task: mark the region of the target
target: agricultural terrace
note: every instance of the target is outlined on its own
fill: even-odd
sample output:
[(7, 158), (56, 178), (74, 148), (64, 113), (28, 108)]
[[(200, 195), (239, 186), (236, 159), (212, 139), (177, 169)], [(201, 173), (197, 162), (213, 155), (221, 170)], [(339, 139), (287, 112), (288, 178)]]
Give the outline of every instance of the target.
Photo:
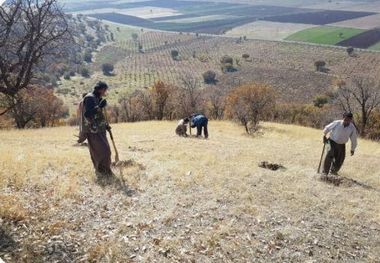
[[(68, 80), (63, 80), (56, 92), (72, 106), (80, 100), (80, 93), (90, 90), (98, 79), (106, 80), (112, 87), (110, 95), (111, 101), (116, 101), (123, 93), (150, 87), (157, 79), (169, 84), (182, 85), (182, 78), (191, 78), (196, 79), (201, 87), (206, 88), (210, 85), (204, 84), (202, 74), (210, 69), (217, 74), (217, 86), (228, 87), (252, 81), (269, 83), (279, 91), (281, 100), (287, 101), (310, 102), (315, 96), (331, 89), (333, 79), (339, 76), (345, 77), (357, 73), (379, 74), (380, 54), (367, 52), (357, 52), (357, 57), (348, 56), (345, 49), (297, 44), (255, 40), (242, 40), (231, 38), (204, 36), (199, 36), (188, 34), (140, 31), (136, 39), (127, 39), (117, 40), (112, 44), (104, 47), (96, 54), (95, 62), (91, 64), (93, 76), (89, 79), (77, 76)], [(221, 58), (226, 55), (233, 57), (235, 73), (224, 73), (221, 68)], [(114, 75), (104, 76), (101, 71), (101, 65), (104, 62), (114, 63), (115, 68)], [(329, 74), (316, 72), (314, 63), (319, 60), (325, 61)], [(178, 57), (174, 58), (170, 55), (172, 50), (178, 51)], [(63, 90), (73, 91), (66, 94), (59, 93)], [(137, 49), (140, 42), (143, 51)], [(248, 54), (249, 58), (242, 58), (243, 54)]]

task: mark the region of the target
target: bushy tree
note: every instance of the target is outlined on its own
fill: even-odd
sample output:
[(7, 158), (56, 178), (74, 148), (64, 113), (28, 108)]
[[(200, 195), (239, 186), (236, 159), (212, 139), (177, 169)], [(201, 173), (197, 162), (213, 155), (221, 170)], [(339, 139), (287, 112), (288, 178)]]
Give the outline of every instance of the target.
[(86, 50), (84, 55), (83, 57), (84, 61), (88, 63), (92, 63), (92, 57), (93, 59), (92, 52), (90, 50)]
[(316, 71), (321, 72), (325, 72), (326, 68), (325, 70), (326, 62), (324, 61), (318, 60), (320, 61), (316, 61), (314, 64), (316, 69)]
[(111, 76), (112, 75), (114, 70), (114, 66), (112, 64), (108, 63), (104, 63), (103, 65), (102, 63), (102, 68), (103, 74), (107, 76)]
[(353, 56), (354, 52), (354, 48), (352, 47), (347, 47), (346, 51), (349, 56)]
[(54, 126), (58, 120), (66, 116), (68, 111), (64, 104), (62, 100), (55, 96), (53, 90), (45, 87), (35, 86), (31, 86), (21, 91), (20, 94), (19, 101), (16, 106), (9, 111), (9, 114), (14, 120), (16, 127), (21, 129), (27, 127), (41, 127)]
[(131, 35), (133, 40), (136, 41), (137, 41), (139, 36), (138, 35), (137, 33), (132, 33)]
[(205, 83), (208, 84), (215, 84), (216, 82), (216, 73), (214, 71), (210, 70), (203, 73), (203, 78)]
[(258, 125), (260, 120), (261, 120), (274, 108), (275, 104), (275, 92), (270, 86), (263, 84), (251, 83), (232, 89), (228, 94), (226, 100), (226, 113), (228, 118), (235, 120), (239, 122), (244, 126), (247, 133), (249, 134), (257, 130)]
[(155, 117), (158, 120), (162, 120), (164, 117), (167, 106), (169, 101), (170, 95), (174, 90), (173, 86), (167, 85), (162, 81), (159, 81), (155, 82), (151, 90), (151, 98), (152, 98)]
[(88, 69), (86, 68), (82, 68), (81, 71), (81, 76), (85, 78), (89, 78), (90, 77), (90, 73)]
[(328, 96), (324, 95), (319, 95), (314, 98), (313, 103), (315, 107), (321, 108), (329, 102), (330, 98)]
[(179, 54), (178, 50), (171, 50), (171, 57), (175, 60), (177, 60), (179, 55)]
[(235, 71), (234, 64), (234, 59), (232, 57), (225, 55), (227, 56), (223, 56), (221, 60), (222, 70), (224, 72), (231, 72)]
[(221, 58), (221, 63), (224, 64), (233, 64), (233, 58), (230, 56), (226, 55)]

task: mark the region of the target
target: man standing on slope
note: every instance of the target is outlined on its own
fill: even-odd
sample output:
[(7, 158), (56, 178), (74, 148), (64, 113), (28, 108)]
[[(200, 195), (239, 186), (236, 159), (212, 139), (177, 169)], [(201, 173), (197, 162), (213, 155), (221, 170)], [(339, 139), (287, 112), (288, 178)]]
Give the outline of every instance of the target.
[[(331, 123), (325, 127), (324, 131), (323, 142), (329, 144), (329, 148), (325, 157), (323, 168), (323, 173), (327, 175), (331, 172), (332, 175), (337, 175), (344, 162), (346, 153), (346, 144), (350, 138), (351, 142), (351, 156), (353, 156), (355, 152), (357, 145), (357, 131), (355, 126), (353, 123), (353, 117), (352, 113), (348, 112), (343, 115), (343, 120), (338, 120)], [(331, 134), (327, 140), (327, 134)]]
[(83, 101), (83, 108), (82, 124), (81, 130), (86, 133), (86, 137), (88, 142), (91, 158), (95, 168), (98, 178), (104, 178), (112, 175), (111, 166), (111, 152), (106, 133), (107, 130), (111, 129), (105, 118), (103, 111), (107, 105), (107, 101), (103, 98), (106, 94), (108, 87), (106, 83), (102, 82), (98, 82), (95, 87), (93, 92), (86, 95)]

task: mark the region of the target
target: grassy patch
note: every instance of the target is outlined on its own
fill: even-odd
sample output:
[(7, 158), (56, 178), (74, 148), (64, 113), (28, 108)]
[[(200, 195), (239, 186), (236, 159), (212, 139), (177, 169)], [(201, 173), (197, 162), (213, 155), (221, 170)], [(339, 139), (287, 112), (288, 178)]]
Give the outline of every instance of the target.
[(292, 35), (285, 39), (287, 40), (305, 42), (320, 44), (327, 44), (334, 45), (346, 39), (348, 39), (365, 31), (366, 30), (351, 28), (345, 28), (335, 27), (324, 26), (320, 27), (312, 28), (303, 30)]

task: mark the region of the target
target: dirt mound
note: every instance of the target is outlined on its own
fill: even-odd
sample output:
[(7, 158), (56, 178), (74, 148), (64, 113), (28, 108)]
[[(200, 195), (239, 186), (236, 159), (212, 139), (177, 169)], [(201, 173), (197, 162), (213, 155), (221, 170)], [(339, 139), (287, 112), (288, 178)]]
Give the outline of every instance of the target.
[(259, 164), (258, 166), (262, 168), (267, 169), (274, 171), (276, 171), (280, 169), (285, 169), (285, 167), (283, 165), (279, 164), (271, 163), (264, 161), (260, 163)]

